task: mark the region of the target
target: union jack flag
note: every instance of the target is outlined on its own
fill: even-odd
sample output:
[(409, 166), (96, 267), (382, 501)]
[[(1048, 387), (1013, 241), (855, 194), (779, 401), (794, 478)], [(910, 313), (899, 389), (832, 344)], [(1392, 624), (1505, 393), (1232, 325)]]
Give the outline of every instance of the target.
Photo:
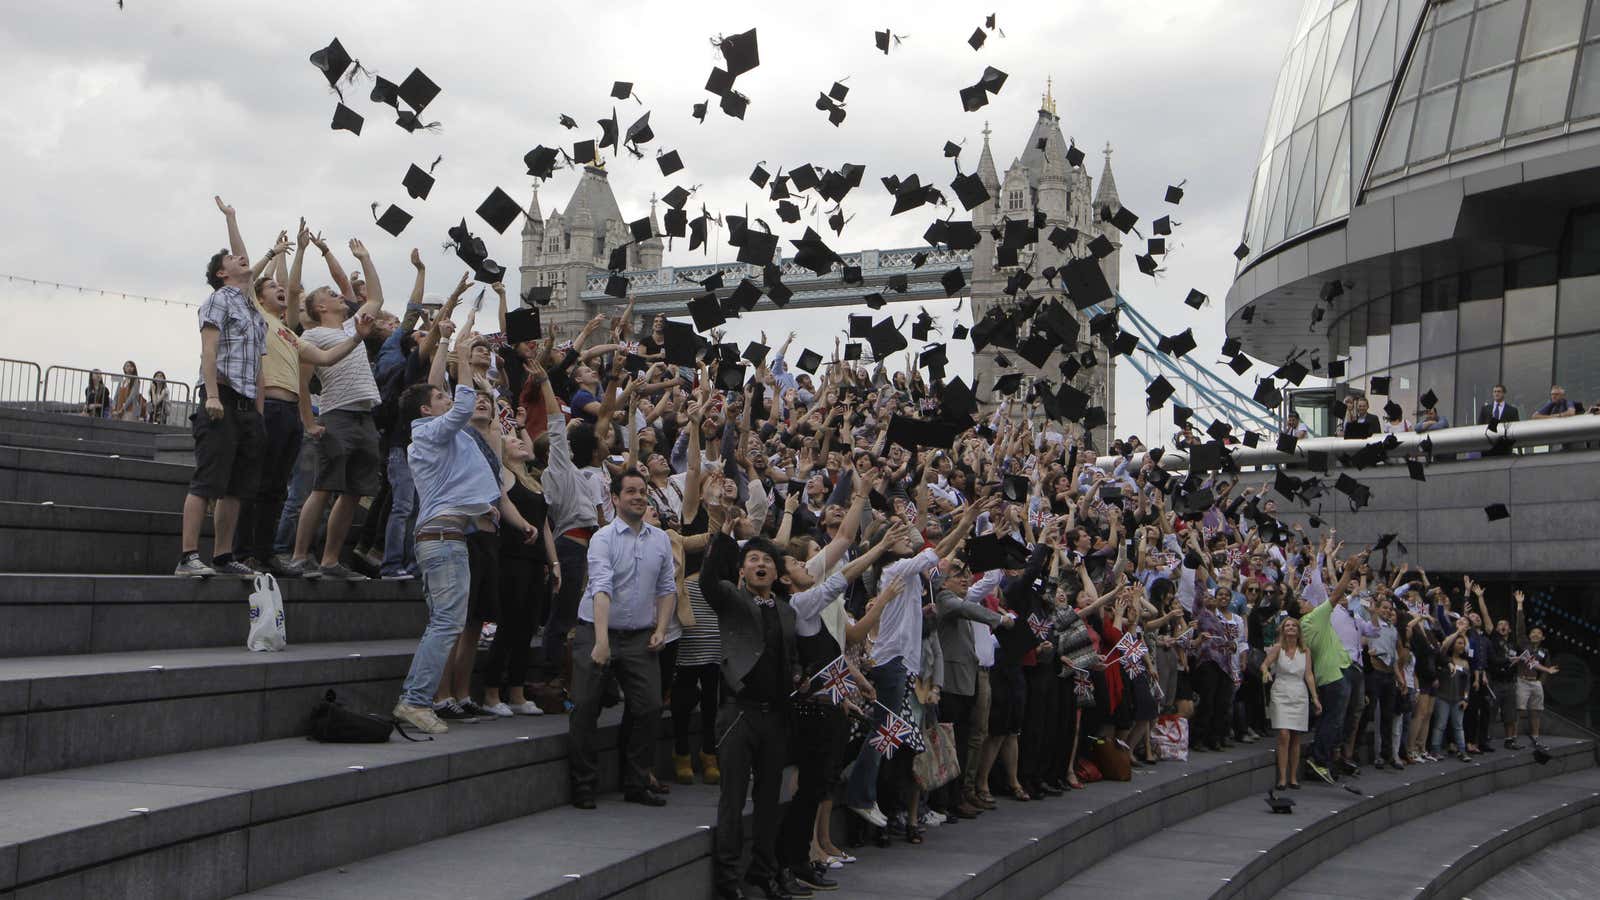
[(1144, 660), (1148, 653), (1148, 646), (1141, 640), (1137, 640), (1130, 649), (1125, 652), (1121, 661), (1125, 672), (1131, 677), (1136, 677), (1145, 673), (1146, 668)]
[(846, 699), (857, 695), (857, 689), (842, 655), (812, 676), (812, 681), (822, 680), (817, 692), (826, 696), (829, 702), (838, 705)]
[(895, 750), (903, 746), (908, 747), (914, 752), (921, 752), (925, 749), (919, 733), (913, 724), (891, 711), (886, 711), (886, 717), (869, 739), (870, 745), (887, 759), (892, 757)]
[(1039, 640), (1046, 640), (1049, 635), (1051, 624), (1050, 620), (1041, 617), (1036, 613), (1030, 613), (1027, 623), (1030, 628)]
[(1130, 632), (1124, 634), (1110, 652), (1105, 655), (1103, 662), (1108, 665), (1112, 662), (1120, 659), (1132, 651), (1137, 640), (1135, 633)]

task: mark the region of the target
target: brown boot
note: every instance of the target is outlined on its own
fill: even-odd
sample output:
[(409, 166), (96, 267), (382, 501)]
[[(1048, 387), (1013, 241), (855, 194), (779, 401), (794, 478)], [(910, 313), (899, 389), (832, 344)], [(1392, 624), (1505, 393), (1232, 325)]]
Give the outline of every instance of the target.
[(699, 753), (702, 770), (702, 781), (708, 785), (717, 785), (720, 781), (720, 770), (718, 764), (718, 759), (715, 754)]
[(694, 774), (690, 756), (673, 754), (673, 759), (676, 781), (681, 785), (692, 785), (694, 781)]

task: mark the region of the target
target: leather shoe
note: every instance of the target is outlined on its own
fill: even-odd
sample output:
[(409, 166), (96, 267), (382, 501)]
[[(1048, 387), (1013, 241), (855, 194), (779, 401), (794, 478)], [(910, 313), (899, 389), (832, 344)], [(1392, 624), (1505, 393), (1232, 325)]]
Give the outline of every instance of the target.
[[(756, 895), (768, 898), (772, 900), (790, 900), (794, 896), (786, 891), (776, 879), (767, 879), (763, 881), (752, 880), (747, 878), (744, 883), (747, 888), (753, 889)], [(807, 896), (811, 896), (808, 891)]]
[(956, 816), (962, 819), (976, 819), (982, 811), (972, 806), (967, 802), (963, 801), (955, 807), (953, 811)]
[(592, 810), (596, 808), (595, 798), (591, 795), (585, 794), (575, 794), (572, 799), (571, 804), (574, 807), (583, 810)]
[(664, 807), (668, 802), (662, 797), (652, 793), (647, 790), (630, 792), (624, 795), (624, 801), (650, 807)]
[(838, 882), (828, 877), (827, 873), (828, 868), (825, 864), (812, 862), (807, 865), (802, 876), (796, 876), (797, 880), (803, 885), (815, 891), (832, 891), (838, 889)]
[(813, 890), (809, 885), (799, 881), (790, 869), (784, 868), (775, 880), (784, 892), (794, 898), (808, 898), (813, 896)]

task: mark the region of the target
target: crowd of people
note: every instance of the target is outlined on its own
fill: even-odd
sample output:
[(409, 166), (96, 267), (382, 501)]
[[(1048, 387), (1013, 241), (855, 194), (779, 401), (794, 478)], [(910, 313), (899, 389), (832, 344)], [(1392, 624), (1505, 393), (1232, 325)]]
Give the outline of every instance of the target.
[(163, 425), (169, 424), (173, 400), (165, 372), (157, 370), (150, 379), (141, 379), (136, 363), (130, 360), (123, 364), (122, 375), (116, 379), (115, 391), (107, 384), (104, 374), (97, 368), (89, 372), (84, 393), (84, 401), (79, 411), (84, 416)]
[[(231, 243), (207, 262), (195, 452), (178, 574), (423, 579), (429, 617), (393, 716), (426, 733), (522, 714), (569, 712), (571, 803), (593, 810), (600, 780), (596, 725), (603, 706), (623, 705), (621, 779), (624, 801), (661, 807), (676, 784), (718, 784), (715, 866), (718, 896), (802, 897), (846, 883), (858, 841), (923, 843), (926, 828), (1005, 816), (1003, 802), (1038, 802), (1176, 759), (1276, 736), (1278, 786), (1351, 777), (1364, 765), (1401, 767), (1517, 747), (1521, 714), (1537, 744), (1543, 680), (1556, 671), (1517, 594), (1514, 615), (1493, 620), (1480, 584), (1436, 585), (1421, 570), (1385, 566), (1383, 549), (1345, 549), (1333, 531), (1285, 524), (1267, 488), (1244, 488), (1230, 472), (1169, 474), (1132, 438), (1105, 449), (1122, 464), (1103, 468), (1087, 443), (1015, 397), (976, 421), (969, 392), (935, 377), (842, 359), (789, 361), (792, 344), (682, 348), (683, 328), (658, 317), (636, 334), (631, 314), (594, 318), (567, 341), (492, 285), (497, 312), (474, 307), (458, 329), (453, 319), (472, 284), (464, 275), (436, 315), (421, 305), (427, 268), (414, 250), (415, 281), (403, 318), (386, 313), (378, 272), (359, 240), (348, 245), (366, 278), (349, 279), (326, 242), (303, 225), (256, 261), (248, 256), (232, 209), (219, 200)], [(663, 709), (671, 709), (672, 775), (663, 779), (654, 765)], [(302, 264), (314, 247), (333, 285), (304, 290)], [(209, 503), (215, 506), (215, 553), (201, 560), (198, 534)], [(471, 694), (478, 647), (493, 623), (480, 698)], [(834, 807), (848, 809), (853, 835), (833, 834)], [(779, 802), (788, 765), (798, 767), (788, 805)], [(496, 315), (498, 332), (479, 333), (478, 316)], [(754, 796), (753, 834), (742, 813)]]

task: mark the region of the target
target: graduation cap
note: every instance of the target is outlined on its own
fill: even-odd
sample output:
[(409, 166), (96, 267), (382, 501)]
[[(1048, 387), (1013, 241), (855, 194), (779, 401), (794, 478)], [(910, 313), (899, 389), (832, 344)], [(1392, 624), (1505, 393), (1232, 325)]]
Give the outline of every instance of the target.
[(973, 112), (986, 106), (989, 102), (988, 94), (981, 85), (973, 85), (960, 89), (959, 95), (964, 111)]
[(948, 364), (948, 359), (946, 347), (942, 342), (926, 347), (919, 356), (919, 364), (930, 369), (941, 369)]
[(1304, 365), (1297, 360), (1292, 359), (1278, 368), (1272, 377), (1284, 379), (1292, 385), (1299, 386), (1310, 372)]
[[(1277, 796), (1276, 791), (1269, 791), (1265, 799), (1271, 812), (1275, 814), (1292, 814), (1295, 805), (1295, 801), (1291, 799)], [(1169, 194), (1173, 189), (1169, 188)]]
[(908, 277), (902, 274), (889, 276), (886, 283), (887, 288), (898, 293), (906, 293), (909, 289), (909, 281)]
[(820, 183), (820, 178), (815, 167), (808, 163), (792, 168), (787, 177), (795, 189), (804, 192), (816, 188)]
[(1207, 295), (1195, 289), (1190, 290), (1184, 302), (1188, 306), (1199, 311), (1209, 300)]
[(998, 94), (1008, 77), (1006, 73), (992, 66), (986, 67), (978, 82), (978, 86), (990, 94)]
[(746, 366), (740, 365), (729, 366), (725, 365), (719, 368), (717, 376), (717, 384), (720, 389), (730, 391), (737, 391), (742, 389), (748, 370)]
[(750, 278), (742, 278), (729, 299), (746, 311), (752, 310), (759, 301), (762, 294), (761, 290)]
[(952, 338), (956, 340), (966, 339), (969, 334), (969, 329), (963, 324), (957, 323), (952, 330)]
[(785, 305), (793, 295), (793, 291), (786, 285), (779, 282), (772, 282), (767, 284), (767, 297), (772, 300), (775, 305), (781, 308)]
[(1175, 392), (1174, 386), (1162, 375), (1158, 375), (1146, 388), (1147, 400), (1147, 408), (1152, 412), (1162, 407)]
[(507, 343), (516, 344), (543, 337), (538, 309), (525, 307), (507, 311), (505, 336)]
[(345, 130), (359, 136), (364, 122), (364, 118), (341, 102), (337, 105), (331, 121), (331, 130)]
[(627, 245), (623, 244), (613, 248), (610, 252), (607, 265), (608, 270), (614, 272), (620, 272), (627, 268)]
[(1370, 503), (1371, 489), (1347, 474), (1341, 472), (1335, 483), (1335, 489), (1348, 497), (1353, 512)]
[(995, 381), (994, 390), (999, 393), (1007, 395), (1014, 395), (1019, 389), (1021, 384), (1022, 374), (1013, 372), (1002, 376)]
[(502, 235), (523, 210), (518, 203), (500, 188), (496, 187), (477, 209), (476, 214)]
[(808, 349), (804, 349), (796, 362), (796, 367), (808, 373), (815, 374), (823, 359), (820, 355)]
[(1042, 368), (1054, 350), (1055, 346), (1046, 336), (1036, 334), (1021, 343), (1017, 349), (1019, 355), (1031, 365), (1036, 368)]
[(1147, 250), (1146, 255), (1152, 257), (1159, 255), (1165, 255), (1165, 240), (1161, 238), (1152, 238), (1147, 241)]
[(398, 91), (398, 86), (382, 76), (375, 76), (373, 88), (368, 98), (373, 102), (388, 105), (397, 109), (399, 100)]
[(693, 319), (696, 331), (705, 332), (725, 323), (726, 319), (715, 294), (706, 294), (693, 298), (687, 306)]
[(1124, 207), (1119, 206), (1116, 212), (1111, 215), (1109, 221), (1116, 227), (1125, 234), (1130, 232), (1139, 220), (1138, 216)]
[(681, 186), (675, 186), (665, 194), (662, 199), (665, 204), (673, 209), (681, 210), (686, 204), (690, 196), (689, 192)]
[(653, 226), (648, 216), (639, 219), (629, 223), (630, 235), (634, 242), (642, 242), (650, 239), (653, 235)]
[(1028, 555), (1027, 547), (1015, 540), (990, 533), (973, 538), (967, 542), (966, 554), (969, 569), (973, 572), (987, 572), (1002, 569), (1017, 569), (1026, 566)]
[(939, 421), (929, 421), (896, 415), (890, 419), (886, 439), (888, 444), (898, 444), (914, 451), (921, 446), (948, 449), (952, 447), (960, 429), (951, 423)]
[(597, 120), (597, 124), (601, 125), (602, 135), (597, 147), (603, 148), (610, 147), (614, 148), (618, 145), (619, 124), (614, 107), (609, 118)]
[(1178, 358), (1182, 357), (1196, 348), (1197, 343), (1193, 335), (1192, 328), (1187, 328), (1183, 331), (1174, 336), (1163, 336), (1158, 343), (1158, 350)]
[(581, 165), (593, 164), (596, 157), (596, 144), (594, 140), (590, 139), (574, 143), (571, 156), (573, 163)]
[(626, 298), (629, 285), (629, 279), (620, 275), (614, 273), (608, 276), (605, 293), (609, 296), (621, 299)]
[(977, 399), (971, 390), (960, 377), (956, 377), (946, 384), (941, 400), (941, 408), (947, 416), (960, 416), (970, 414), (977, 411), (979, 407)]
[(705, 102), (694, 103), (692, 110), (692, 116), (703, 123), (707, 113), (708, 104)]
[(743, 120), (749, 102), (746, 96), (736, 91), (730, 91), (722, 97), (719, 106), (728, 116), (738, 119)]
[(945, 273), (941, 278), (941, 284), (947, 297), (957, 295), (967, 284), (959, 266), (955, 267)]
[(1274, 479), (1274, 490), (1289, 500), (1294, 500), (1301, 489), (1302, 484), (1301, 480), (1290, 475), (1284, 470), (1280, 468), (1276, 472)]
[(1079, 238), (1076, 230), (1069, 227), (1055, 226), (1050, 232), (1046, 239), (1059, 251), (1065, 252), (1070, 245)]
[(636, 146), (650, 142), (655, 137), (649, 123), (650, 112), (646, 111), (640, 118), (630, 125), (624, 135), (625, 142)]
[(1076, 258), (1067, 263), (1060, 273), (1064, 288), (1072, 300), (1075, 308), (1082, 310), (1111, 298), (1113, 293), (1102, 269), (1093, 258)]
[(616, 81), (613, 85), (610, 96), (616, 99), (623, 100), (627, 99), (633, 95), (633, 84), (630, 82), (620, 81)]
[(946, 141), (942, 151), (945, 158), (958, 158), (962, 150), (962, 146), (950, 141)]
[(1327, 377), (1331, 379), (1343, 378), (1346, 373), (1347, 360), (1331, 360), (1327, 366)]
[(1133, 332), (1120, 331), (1110, 345), (1114, 355), (1131, 355), (1138, 347), (1138, 338)]
[(727, 65), (727, 72), (735, 78), (757, 67), (760, 63), (756, 28), (744, 32), (727, 36), (722, 39), (719, 45)]
[(1254, 448), (1259, 445), (1260, 435), (1253, 431), (1247, 431), (1243, 434), (1242, 441), (1245, 447)]
[(398, 88), (398, 95), (415, 113), (421, 114), (429, 103), (440, 93), (440, 88), (419, 69), (414, 68)]
[(908, 342), (895, 325), (891, 316), (887, 317), (874, 325), (867, 338), (875, 358), (879, 360), (885, 359), (894, 353), (904, 349), (908, 346)]
[(1510, 512), (1507, 506), (1502, 503), (1496, 503), (1486, 506), (1484, 510), (1489, 522), (1510, 518)]
[(914, 340), (923, 341), (928, 340), (931, 329), (935, 322), (934, 318), (924, 310), (920, 310), (917, 320), (913, 323), (912, 334)]
[(433, 176), (415, 164), (411, 164), (401, 182), (412, 199), (425, 200), (435, 182)]
[(990, 199), (990, 195), (980, 176), (976, 172), (958, 176), (949, 184), (965, 210), (969, 211)]
[(1426, 482), (1426, 477), (1424, 464), (1419, 460), (1406, 460), (1406, 464), (1409, 477), (1413, 480), (1421, 482)]
[(545, 179), (552, 177), (557, 157), (559, 151), (554, 148), (539, 145), (525, 155), (523, 161), (527, 169), (528, 176)]
[(526, 303), (536, 303), (540, 305), (547, 305), (552, 301), (554, 291), (552, 286), (533, 285), (529, 287), (527, 291), (522, 294), (522, 300)]
[(313, 66), (322, 72), (331, 87), (337, 91), (337, 83), (354, 61), (337, 37), (334, 37), (329, 45), (310, 54), (309, 59)]
[(1391, 399), (1387, 401), (1384, 407), (1385, 417), (1389, 420), (1395, 420), (1403, 417), (1403, 409), (1398, 403)]
[(799, 206), (788, 200), (785, 200), (780, 202), (776, 208), (776, 212), (780, 220), (788, 224), (793, 224), (797, 222), (801, 219), (801, 214)]
[(1172, 225), (1170, 216), (1164, 215), (1152, 221), (1152, 234), (1167, 236), (1172, 233)]
[(1165, 202), (1172, 204), (1179, 204), (1184, 196), (1184, 192), (1182, 187), (1182, 183), (1179, 185), (1170, 185), (1166, 188), (1165, 197)]
[(1029, 493), (1029, 483), (1027, 477), (1020, 475), (1007, 475), (1003, 478), (1001, 491), (1003, 499), (1009, 502), (1018, 503), (1025, 501)]
[(982, 47), (986, 40), (986, 35), (982, 28), (977, 28), (968, 39), (967, 43), (976, 51)]
[(889, 51), (891, 35), (890, 31), (886, 30), (874, 31), (874, 38), (875, 46), (882, 52), (887, 55)]
[(1158, 270), (1159, 266), (1153, 257), (1147, 254), (1137, 254), (1135, 258), (1139, 270), (1144, 274), (1154, 276)]
[(1260, 380), (1253, 394), (1254, 401), (1264, 407), (1271, 409), (1277, 408), (1283, 402), (1283, 395), (1271, 378)]
[(1278, 436), (1276, 443), (1276, 450), (1280, 453), (1293, 455), (1296, 450), (1298, 438), (1295, 434), (1289, 433), (1283, 433)]
[(393, 236), (398, 237), (412, 220), (412, 216), (397, 206), (391, 204), (381, 216), (376, 215), (377, 204), (373, 204), (373, 210), (376, 224), (385, 231)]
[(1091, 240), (1087, 246), (1088, 250), (1095, 259), (1100, 259), (1109, 256), (1115, 252), (1116, 247), (1105, 234), (1100, 234)]
[(850, 342), (845, 344), (844, 351), (844, 359), (847, 361), (854, 361), (859, 360), (862, 356), (863, 345), (858, 342)]
[(1205, 472), (1216, 470), (1221, 467), (1222, 459), (1222, 444), (1214, 442), (1200, 444), (1188, 447), (1190, 471)]
[(1233, 254), (1237, 260), (1241, 261), (1250, 254), (1250, 249), (1245, 243), (1241, 242), (1237, 247)]
[(564, 114), (560, 114), (558, 122), (561, 126), (569, 130), (578, 128), (578, 124), (576, 120), (569, 115)]
[(739, 248), (737, 260), (747, 264), (764, 266), (771, 263), (777, 247), (778, 235), (768, 232), (750, 231), (745, 234), (744, 245)]
[(1373, 376), (1370, 382), (1370, 392), (1376, 395), (1389, 395), (1391, 376)]
[[(688, 222), (686, 212), (680, 208), (671, 208), (663, 215), (663, 233), (668, 236), (675, 237), (684, 237), (687, 233)], [(668, 196), (673, 196), (670, 191)]]
[(1091, 431), (1108, 423), (1108, 416), (1104, 406), (1095, 406), (1086, 410), (1081, 420), (1084, 430)]
[(697, 364), (701, 339), (696, 335), (693, 327), (686, 323), (667, 321), (664, 327), (663, 349), (666, 360), (670, 365), (691, 366)]
[(1220, 419), (1216, 419), (1206, 428), (1206, 433), (1216, 441), (1223, 441), (1231, 435), (1232, 431), (1232, 426), (1227, 422)]
[(1433, 390), (1429, 389), (1426, 393), (1423, 394), (1419, 401), (1421, 409), (1425, 410), (1434, 408), (1439, 400)]

